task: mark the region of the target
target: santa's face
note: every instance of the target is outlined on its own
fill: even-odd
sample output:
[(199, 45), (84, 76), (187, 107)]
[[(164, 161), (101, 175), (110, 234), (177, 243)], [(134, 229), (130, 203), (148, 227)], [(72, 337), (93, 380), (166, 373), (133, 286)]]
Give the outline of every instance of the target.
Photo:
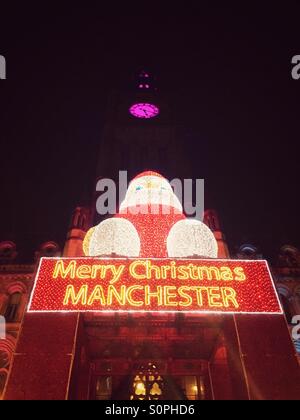
[(170, 257), (174, 258), (181, 257), (217, 257), (218, 245), (214, 235), (204, 223), (196, 220), (187, 220), (182, 211), (182, 207), (171, 186), (166, 179), (156, 173), (150, 172), (144, 172), (133, 180), (130, 184), (124, 200), (120, 207), (120, 212), (113, 218), (105, 220), (87, 233), (84, 243), (84, 250), (87, 255), (94, 256), (115, 254), (121, 256), (150, 258), (151, 257), (161, 258)]
[(180, 212), (182, 212), (182, 207), (169, 182), (164, 178), (158, 175), (149, 174), (145, 174), (134, 179), (130, 184), (126, 194), (125, 198), (120, 207), (120, 212), (121, 212), (128, 208), (153, 205), (153, 206), (158, 205), (171, 207), (176, 209)]

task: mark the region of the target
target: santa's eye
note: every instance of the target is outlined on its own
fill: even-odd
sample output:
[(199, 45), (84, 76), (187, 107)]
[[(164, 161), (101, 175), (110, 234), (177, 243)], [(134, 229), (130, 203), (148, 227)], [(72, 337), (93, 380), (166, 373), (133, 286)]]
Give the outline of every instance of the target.
[(142, 186), (137, 186), (136, 189), (136, 191), (138, 191), (142, 190)]

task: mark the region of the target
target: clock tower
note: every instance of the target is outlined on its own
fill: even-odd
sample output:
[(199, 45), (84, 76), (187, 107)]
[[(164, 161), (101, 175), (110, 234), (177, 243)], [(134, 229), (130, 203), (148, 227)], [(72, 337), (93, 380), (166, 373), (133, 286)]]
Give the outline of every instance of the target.
[[(72, 218), (64, 249), (64, 256), (81, 256), (83, 239), (88, 228), (99, 223), (105, 216), (96, 213), (96, 203), (103, 190), (97, 190), (97, 183), (102, 179), (109, 179), (115, 181), (116, 189), (120, 186), (119, 177), (120, 171), (126, 171), (128, 183), (138, 174), (150, 170), (160, 173), (169, 180), (176, 178), (182, 179), (190, 178), (191, 174), (187, 150), (184, 146), (184, 133), (172, 105), (169, 92), (162, 93), (157, 85), (157, 81), (151, 72), (145, 69), (141, 69), (133, 75), (131, 83), (125, 88), (115, 89), (110, 92), (106, 109), (105, 122), (100, 139), (95, 179), (94, 191), (91, 204), (87, 207), (77, 208)], [(116, 210), (120, 206), (118, 190), (116, 192)]]
[(149, 71), (142, 69), (135, 75), (131, 88), (112, 92), (109, 99), (106, 122), (103, 130), (100, 147), (97, 171), (97, 180), (103, 177), (118, 180), (118, 173), (122, 170), (128, 172), (128, 179), (132, 179), (135, 175), (146, 170), (153, 170), (161, 173), (169, 179), (176, 177), (184, 177), (183, 168), (187, 165), (184, 151), (182, 138), (179, 134), (179, 126), (175, 123), (176, 118), (170, 104), (157, 87), (156, 80)]
[[(284, 316), (280, 314), (226, 313), (151, 313), (114, 312), (97, 314), (89, 311), (81, 314), (74, 312), (26, 313), (19, 327), (17, 346), (13, 351), (14, 341), (4, 342), (2, 349), (5, 375), (8, 362), (11, 366), (3, 398), (9, 400), (191, 400), (229, 399), (234, 400), (299, 399), (300, 381), (298, 363)], [(119, 170), (127, 170), (130, 181), (136, 174), (150, 169), (161, 173), (168, 178), (185, 178), (189, 167), (182, 136), (170, 105), (159, 92), (150, 73), (145, 71), (138, 72), (131, 90), (111, 94), (106, 124), (103, 132), (98, 163), (97, 176), (118, 180)], [(72, 259), (83, 255), (82, 242), (91, 223), (91, 209), (78, 207), (74, 212), (63, 255)], [(140, 223), (139, 232), (149, 239), (145, 255), (149, 255), (148, 248), (166, 245), (164, 231), (169, 224), (160, 225), (152, 222), (152, 233), (138, 213), (133, 222)], [(31, 290), (31, 284), (23, 281), (19, 272), (11, 272), (12, 264), (3, 269), (3, 286), (10, 283), (5, 299), (12, 293), (12, 298), (22, 290)], [(228, 258), (228, 250), (215, 212), (206, 211), (204, 220), (213, 232), (218, 243), (219, 257)], [(122, 209), (126, 209), (131, 202), (131, 193), (138, 190), (141, 198), (148, 197), (149, 190), (143, 195), (143, 184), (155, 191), (155, 182), (139, 179), (129, 192), (116, 223), (122, 224)], [(134, 224), (126, 221), (132, 228), (119, 230), (129, 244), (138, 255), (140, 243), (134, 233)], [(108, 255), (98, 249), (108, 248), (115, 237), (113, 230), (108, 229), (107, 240), (99, 239), (94, 255)], [(178, 255), (185, 246), (181, 232), (171, 243), (171, 255)], [(264, 284), (258, 275), (257, 282), (251, 293), (251, 299), (261, 299), (260, 289)], [(218, 297), (217, 286), (211, 301)], [(165, 189), (167, 198), (174, 191)], [(190, 238), (196, 237), (192, 226)], [(42, 295), (46, 296), (50, 289), (45, 288)], [(7, 348), (12, 356), (6, 357)], [(67, 274), (64, 279), (71, 282)]]

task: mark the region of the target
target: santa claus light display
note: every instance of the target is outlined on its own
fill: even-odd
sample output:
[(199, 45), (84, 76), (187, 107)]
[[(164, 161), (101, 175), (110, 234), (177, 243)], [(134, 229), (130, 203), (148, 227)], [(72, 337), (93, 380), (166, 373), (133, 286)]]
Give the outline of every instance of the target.
[(94, 257), (115, 255), (125, 257), (160, 258), (185, 258), (190, 257), (217, 258), (218, 250), (217, 242), (212, 232), (205, 224), (198, 220), (186, 218), (183, 212), (182, 206), (168, 181), (158, 173), (147, 171), (134, 178), (130, 184), (123, 202), (121, 203), (119, 213), (113, 217), (105, 220), (95, 227), (91, 228), (86, 235), (83, 246), (85, 255)]

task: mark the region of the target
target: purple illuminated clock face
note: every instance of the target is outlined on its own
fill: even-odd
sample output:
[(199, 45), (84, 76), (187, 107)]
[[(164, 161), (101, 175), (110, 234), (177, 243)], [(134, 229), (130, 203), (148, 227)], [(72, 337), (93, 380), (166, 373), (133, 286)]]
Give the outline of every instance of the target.
[(159, 108), (156, 106), (152, 104), (148, 103), (139, 103), (132, 105), (129, 111), (134, 117), (141, 118), (148, 118), (146, 119), (152, 118), (158, 115), (159, 113)]

